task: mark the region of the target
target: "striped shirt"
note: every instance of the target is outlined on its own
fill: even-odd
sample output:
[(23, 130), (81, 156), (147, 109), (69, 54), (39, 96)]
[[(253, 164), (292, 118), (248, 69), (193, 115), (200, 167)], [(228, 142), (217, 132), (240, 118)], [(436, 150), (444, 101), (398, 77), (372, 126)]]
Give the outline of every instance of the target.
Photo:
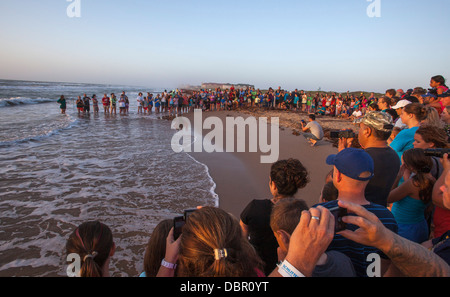
[[(358, 277), (367, 277), (367, 269), (368, 265), (372, 264), (373, 260), (367, 257), (373, 253), (379, 254), (381, 258), (387, 259), (387, 256), (379, 250), (373, 247), (363, 245), (350, 240), (340, 235), (335, 234), (334, 238), (327, 250), (328, 251), (334, 250), (342, 253), (348, 256), (351, 260), (354, 266), (355, 271)], [(395, 219), (392, 213), (387, 208), (380, 205), (372, 203), (368, 205), (363, 205), (364, 208), (377, 216), (385, 227), (397, 234), (398, 232), (398, 227)], [(338, 206), (338, 200), (331, 201), (313, 206), (315, 207), (319, 205), (329, 209), (334, 208)], [(360, 227), (349, 224), (346, 228), (353, 231)]]

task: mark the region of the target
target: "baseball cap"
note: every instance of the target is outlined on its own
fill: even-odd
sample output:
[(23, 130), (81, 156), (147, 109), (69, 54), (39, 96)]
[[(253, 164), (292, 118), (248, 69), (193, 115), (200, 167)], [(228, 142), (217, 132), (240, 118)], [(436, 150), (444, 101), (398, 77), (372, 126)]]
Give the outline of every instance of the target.
[(396, 105), (391, 108), (393, 109), (397, 109), (402, 108), (410, 104), (411, 104), (411, 102), (407, 100), (400, 100)]
[(421, 96), (424, 97), (430, 97), (437, 98), (438, 96), (434, 94), (430, 93), (428, 93)]
[(356, 124), (362, 123), (368, 126), (372, 127), (377, 130), (385, 132), (390, 132), (392, 131), (394, 126), (393, 123), (393, 119), (391, 115), (385, 112), (375, 111), (371, 111), (373, 112), (367, 112), (365, 116), (355, 121)]
[[(335, 155), (331, 155), (327, 157), (326, 162), (329, 165), (334, 165), (341, 173), (350, 178), (361, 181), (367, 181), (373, 178), (374, 174), (374, 162), (372, 158), (368, 153), (361, 149), (351, 148), (347, 148)], [(370, 172), (370, 177), (362, 177), (361, 175), (366, 172)]]

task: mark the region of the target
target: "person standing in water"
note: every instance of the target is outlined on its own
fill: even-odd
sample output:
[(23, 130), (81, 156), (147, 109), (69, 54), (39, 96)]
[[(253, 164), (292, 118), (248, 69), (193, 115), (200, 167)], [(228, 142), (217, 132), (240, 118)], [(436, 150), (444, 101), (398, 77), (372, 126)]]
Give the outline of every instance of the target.
[(62, 95), (58, 101), (56, 102), (60, 104), (61, 114), (65, 114), (66, 110), (66, 100), (64, 96)]

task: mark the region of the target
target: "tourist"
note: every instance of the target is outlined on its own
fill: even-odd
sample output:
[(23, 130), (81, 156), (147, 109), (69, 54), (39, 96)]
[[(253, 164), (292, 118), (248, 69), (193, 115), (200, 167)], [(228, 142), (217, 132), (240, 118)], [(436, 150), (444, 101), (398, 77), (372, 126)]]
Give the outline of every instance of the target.
[[(377, 248), (389, 258), (391, 262), (403, 276), (412, 277), (450, 277), (450, 267), (441, 257), (421, 245), (412, 242), (396, 234), (387, 228), (377, 216), (358, 204), (340, 200), (339, 205), (355, 215), (343, 217), (343, 222), (357, 226), (354, 231), (349, 229), (339, 232), (340, 235), (353, 242)], [(449, 179), (449, 188), (450, 186), (450, 177)], [(448, 240), (447, 242), (447, 250), (448, 248)]]
[[(365, 190), (368, 183), (374, 176), (374, 164), (373, 160), (368, 153), (360, 149), (351, 148), (347, 148), (335, 155), (331, 155), (327, 158), (326, 163), (333, 166), (333, 182), (339, 193), (338, 200), (320, 204), (320, 206), (330, 209), (338, 207), (338, 201), (348, 201), (362, 206), (366, 209), (380, 218), (384, 225), (395, 233), (397, 232), (397, 225), (393, 216), (387, 208), (376, 204), (370, 203), (365, 196)], [(369, 254), (375, 253), (379, 254), (381, 258), (381, 263), (382, 275), (386, 271), (389, 265), (389, 260), (377, 249), (366, 245), (362, 245), (350, 240), (345, 239), (337, 233), (327, 250), (335, 250), (343, 253), (351, 259), (358, 277), (363, 277), (367, 276), (367, 268), (370, 263), (366, 261)], [(348, 224), (347, 229), (356, 230), (356, 226)]]
[(96, 115), (99, 111), (98, 100), (95, 94), (92, 96), (93, 108), (95, 114), (96, 112)]
[(401, 115), (402, 122), (407, 125), (407, 129), (402, 130), (390, 144), (390, 146), (398, 153), (400, 160), (404, 151), (413, 148), (414, 136), (421, 123), (427, 116), (427, 110), (422, 104), (418, 103), (413, 103), (404, 107), (403, 111)]
[[(284, 261), (289, 249), (290, 241), (292, 234), (301, 220), (301, 216), (304, 211), (308, 211), (308, 207), (305, 201), (293, 198), (288, 198), (282, 200), (274, 206), (270, 220), (270, 225), (279, 245), (279, 260), (280, 262)], [(322, 254), (317, 262), (312, 275), (314, 277), (354, 277), (356, 276), (354, 268), (352, 263), (348, 257), (341, 253), (336, 251), (329, 251)]]
[(116, 249), (113, 239), (112, 233), (109, 227), (97, 221), (93, 222), (87, 222), (80, 225), (70, 236), (66, 244), (66, 253), (68, 256), (72, 254), (76, 255), (81, 258), (79, 276), (82, 277), (110, 277), (109, 267), (110, 261), (114, 254)]
[(161, 98), (160, 94), (157, 94), (156, 98), (154, 100), (154, 104), (156, 113), (160, 113), (161, 103)]
[(173, 225), (173, 219), (167, 219), (162, 221), (157, 225), (153, 231), (151, 236), (147, 244), (144, 257), (144, 272), (141, 273), (140, 277), (156, 277), (161, 265), (161, 263), (165, 256), (166, 248), (166, 240)]
[(401, 115), (403, 111), (404, 107), (412, 103), (413, 102), (411, 102), (407, 100), (400, 100), (397, 104), (392, 107), (392, 109), (396, 111), (398, 117), (396, 121), (394, 126), (399, 128), (402, 130), (408, 128), (408, 126), (402, 122)]
[(298, 191), (306, 186), (309, 182), (309, 175), (306, 169), (299, 160), (291, 159), (287, 160), (282, 160), (272, 164), (270, 174), (269, 185), (272, 196), (272, 199), (258, 200), (254, 200), (247, 205), (240, 215), (240, 224), (243, 230), (244, 237), (249, 238), (250, 243), (254, 246), (258, 254), (265, 263), (265, 273), (268, 274), (274, 269), (277, 262), (277, 249), (278, 245), (276, 240), (270, 227), (270, 216), (273, 206), (281, 200), (286, 198), (293, 197)]
[(144, 115), (148, 113), (146, 112), (150, 113), (149, 110), (149, 108), (150, 100), (148, 95), (143, 98), (142, 108), (143, 106), (143, 113)]
[(111, 115), (112, 113), (116, 114), (117, 108), (116, 109), (117, 102), (117, 98), (113, 92), (111, 95), (110, 101), (111, 107), (110, 105), (111, 111)]
[(306, 122), (301, 121), (302, 131), (305, 132), (309, 131), (309, 133), (305, 133), (304, 136), (310, 143), (313, 148), (317, 143), (317, 142), (323, 139), (324, 135), (323, 129), (322, 128), (318, 122), (316, 122), (316, 118), (315, 115), (311, 114), (308, 118), (309, 118), (309, 122), (307, 125)]
[(106, 95), (108, 94), (104, 94), (103, 98), (102, 99), (102, 103), (104, 108), (104, 112), (105, 114), (109, 114), (110, 112), (110, 98)]
[(331, 176), (331, 181), (327, 182), (324, 186), (321, 192), (319, 200), (319, 203), (329, 202), (330, 201), (337, 200), (338, 196), (338, 191), (334, 185), (332, 181), (332, 177)]
[(153, 94), (152, 94), (148, 92), (147, 93), (148, 109), (148, 113), (151, 114), (152, 112), (152, 110), (154, 105), (154, 101)]
[(378, 100), (378, 105), (379, 109), (383, 112), (389, 113), (392, 117), (394, 122), (398, 119), (399, 116), (395, 110), (391, 108), (391, 106), (395, 105), (390, 97), (384, 96)]
[(64, 98), (63, 94), (57, 102), (59, 105), (60, 103), (61, 114), (65, 114), (66, 112), (67, 105), (65, 97)]
[[(393, 203), (392, 212), (398, 225), (398, 234), (416, 243), (421, 243), (427, 240), (429, 236), (429, 229), (425, 215), (425, 211), (432, 198), (433, 186), (437, 180), (430, 174), (433, 164), (431, 158), (426, 156), (422, 149), (411, 149), (404, 152), (402, 156), (403, 163), (398, 174), (388, 198), (388, 203)], [(402, 177), (404, 182), (399, 184)]]
[(84, 113), (90, 113), (90, 102), (91, 98), (87, 97), (85, 93), (83, 98), (84, 108)]
[(76, 100), (76, 104), (79, 116), (83, 111), (84, 113), (84, 102), (81, 97), (82, 96), (78, 96), (78, 99)]
[(432, 76), (430, 83), (430, 87), (436, 89), (438, 95), (440, 95), (449, 90), (449, 89), (446, 85), (446, 81), (444, 77), (442, 75)]
[(129, 111), (129, 104), (130, 104), (128, 96), (125, 95), (125, 92), (123, 92), (123, 94), (125, 98), (125, 106), (126, 112), (128, 115)]
[(143, 113), (143, 108), (144, 102), (143, 93), (141, 92), (140, 91), (137, 98), (138, 110), (137, 112), (138, 114)]
[(158, 277), (171, 277), (175, 275), (175, 268), (177, 277), (263, 277), (262, 267), (262, 263), (254, 249), (248, 241), (243, 235), (237, 219), (227, 212), (221, 209), (213, 207), (204, 207), (192, 213), (186, 221), (184, 226), (182, 235), (175, 242), (173, 238), (173, 227), (169, 233), (166, 244), (166, 252), (165, 259), (158, 273)]
[[(387, 207), (387, 198), (391, 189), (396, 176), (400, 168), (400, 160), (394, 150), (388, 146), (387, 141), (391, 134), (393, 129), (392, 118), (389, 114), (382, 112), (369, 112), (358, 122), (360, 127), (358, 135), (358, 141), (361, 147), (372, 157), (374, 164), (374, 175), (367, 185), (365, 192), (365, 198), (370, 202)], [(338, 147), (339, 151), (351, 146), (353, 139), (340, 139)]]
[(123, 92), (118, 101), (118, 102), (120, 114), (122, 115), (126, 114), (126, 101), (124, 93)]

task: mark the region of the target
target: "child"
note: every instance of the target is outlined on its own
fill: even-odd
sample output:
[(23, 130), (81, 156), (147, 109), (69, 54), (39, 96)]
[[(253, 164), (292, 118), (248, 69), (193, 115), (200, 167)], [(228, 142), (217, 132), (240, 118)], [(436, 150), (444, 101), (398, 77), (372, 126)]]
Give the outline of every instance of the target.
[[(308, 211), (308, 205), (302, 200), (292, 198), (288, 198), (281, 201), (274, 206), (270, 219), (270, 225), (279, 245), (278, 253), (279, 259), (277, 260), (283, 261), (287, 254), (289, 247), (291, 236), (299, 222), (303, 211)], [(336, 251), (330, 251), (323, 254), (320, 258), (313, 273), (313, 277), (355, 277), (356, 275), (352, 262), (346, 255)]]
[(70, 236), (66, 244), (66, 251), (67, 255), (77, 255), (81, 260), (78, 275), (81, 277), (109, 277), (109, 265), (111, 257), (115, 254), (115, 245), (112, 233), (109, 227), (97, 221), (93, 222), (87, 222), (80, 225)]

